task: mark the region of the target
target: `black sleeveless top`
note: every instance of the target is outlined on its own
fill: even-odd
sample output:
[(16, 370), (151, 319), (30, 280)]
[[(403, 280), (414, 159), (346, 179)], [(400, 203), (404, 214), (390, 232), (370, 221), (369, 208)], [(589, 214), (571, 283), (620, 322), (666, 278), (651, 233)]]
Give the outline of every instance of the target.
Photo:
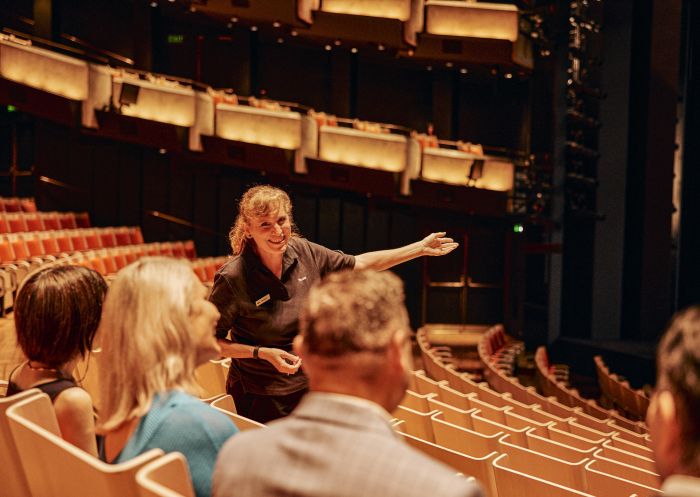
[[(52, 403), (54, 402), (56, 397), (65, 390), (78, 386), (73, 378), (60, 378), (31, 387), (32, 388), (36, 388), (47, 394), (50, 398)], [(18, 387), (12, 380), (12, 374), (21, 366), (17, 366), (10, 374), (8, 380), (8, 385), (6, 395), (8, 397), (24, 390)]]

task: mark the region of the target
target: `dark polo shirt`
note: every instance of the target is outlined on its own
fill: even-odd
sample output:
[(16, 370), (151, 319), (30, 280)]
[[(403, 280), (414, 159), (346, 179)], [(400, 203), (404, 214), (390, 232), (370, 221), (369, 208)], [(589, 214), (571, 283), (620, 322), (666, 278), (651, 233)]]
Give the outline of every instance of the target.
[[(231, 259), (216, 274), (209, 300), (216, 305), (221, 315), (216, 332), (218, 338), (225, 338), (230, 329), (233, 342), (244, 344), (278, 348), (291, 352), (293, 339), (297, 335), (299, 313), (310, 287), (327, 273), (355, 266), (355, 257), (334, 251), (299, 237), (292, 237), (289, 242), (283, 258), (282, 276), (280, 280), (264, 266), (251, 247), (247, 247), (242, 254)], [(246, 391), (257, 394), (286, 395), (307, 387), (307, 379), (301, 369), (294, 375), (280, 374), (268, 361), (261, 359), (233, 359), (229, 374), (232, 380), (242, 382)]]

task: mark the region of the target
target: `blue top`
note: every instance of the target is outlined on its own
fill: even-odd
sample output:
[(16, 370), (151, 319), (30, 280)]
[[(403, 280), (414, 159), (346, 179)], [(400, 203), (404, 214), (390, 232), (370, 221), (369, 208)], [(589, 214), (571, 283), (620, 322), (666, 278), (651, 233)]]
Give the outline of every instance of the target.
[(166, 452), (181, 452), (186, 457), (197, 497), (211, 497), (211, 478), (218, 452), (227, 439), (239, 431), (230, 418), (194, 397), (181, 391), (170, 391), (156, 396), (148, 413), (142, 417), (137, 428), (113, 463), (125, 462), (153, 448), (159, 448)]

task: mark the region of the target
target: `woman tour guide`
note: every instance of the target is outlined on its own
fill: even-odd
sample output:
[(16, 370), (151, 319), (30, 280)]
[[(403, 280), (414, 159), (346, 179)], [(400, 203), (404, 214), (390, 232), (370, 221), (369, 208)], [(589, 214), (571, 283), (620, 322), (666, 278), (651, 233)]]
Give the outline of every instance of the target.
[(300, 369), (301, 360), (290, 352), (293, 339), (297, 335), (299, 310), (311, 285), (328, 273), (346, 268), (384, 270), (421, 256), (442, 256), (459, 246), (442, 232), (431, 234), (422, 240), (400, 248), (365, 253), (355, 256), (332, 250), (304, 239), (295, 232), (290, 197), (283, 191), (270, 185), (252, 187), (245, 192), (239, 203), (239, 213), (229, 234), (234, 257), (217, 272), (209, 299), (217, 306), (221, 316), (216, 330), (223, 356), (233, 358), (226, 389), (233, 396), (239, 414), (263, 423), (289, 414), (307, 390), (307, 378)]

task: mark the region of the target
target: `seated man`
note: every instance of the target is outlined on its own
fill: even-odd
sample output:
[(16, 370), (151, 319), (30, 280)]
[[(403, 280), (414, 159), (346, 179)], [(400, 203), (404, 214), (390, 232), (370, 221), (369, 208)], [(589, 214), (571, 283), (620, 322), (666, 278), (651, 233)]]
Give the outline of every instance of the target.
[(700, 411), (700, 306), (695, 305), (679, 312), (673, 317), (659, 345), (657, 353), (657, 387), (646, 414), (658, 471), (664, 481), (662, 489), (667, 497), (682, 497), (700, 495), (700, 419), (699, 415)]
[(295, 339), (294, 350), (302, 359), (303, 366), (309, 378), (310, 391), (289, 417), (269, 423), (268, 428), (246, 432), (230, 439), (221, 451), (214, 470), (213, 497), (318, 496), (340, 496), (425, 497), (430, 495), (479, 497), (483, 493), (478, 485), (456, 475), (454, 471), (407, 446), (399, 439), (390, 426), (391, 412), (398, 405), (408, 384), (408, 369), (411, 356), (409, 327), (401, 280), (389, 272), (345, 271), (329, 275), (311, 291), (300, 315), (300, 333)]

